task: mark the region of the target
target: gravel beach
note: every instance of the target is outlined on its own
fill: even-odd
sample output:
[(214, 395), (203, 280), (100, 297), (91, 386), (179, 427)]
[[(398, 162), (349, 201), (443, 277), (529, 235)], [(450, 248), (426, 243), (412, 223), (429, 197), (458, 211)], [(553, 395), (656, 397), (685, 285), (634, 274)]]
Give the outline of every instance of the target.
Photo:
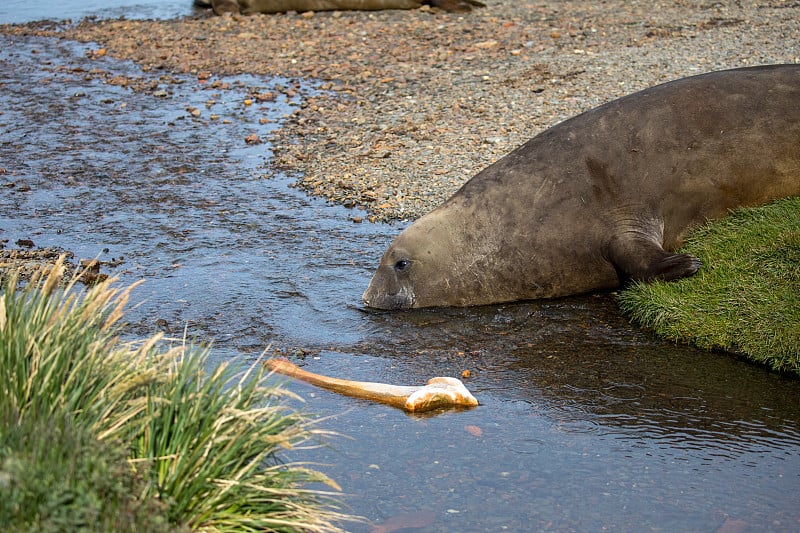
[[(178, 20), (86, 20), (74, 25), (35, 24), (0, 27), (2, 33), (48, 35), (88, 42), (87, 53), (134, 60), (145, 70), (165, 73), (187, 73), (210, 80), (219, 75), (246, 73), (289, 78), (285, 92), (300, 92), (306, 97), (272, 138), (275, 168), (295, 174), (301, 188), (332, 201), (369, 210), (373, 220), (414, 219), (439, 204), (472, 175), (545, 128), (606, 101), (669, 80), (713, 70), (768, 63), (800, 63), (800, 3), (667, 2), (623, 1), (589, 2), (537, 2), (489, 0), (486, 8), (459, 15), (428, 8), (407, 11), (298, 13), (216, 17), (210, 12)], [(318, 80), (320, 91), (311, 93), (293, 80)]]

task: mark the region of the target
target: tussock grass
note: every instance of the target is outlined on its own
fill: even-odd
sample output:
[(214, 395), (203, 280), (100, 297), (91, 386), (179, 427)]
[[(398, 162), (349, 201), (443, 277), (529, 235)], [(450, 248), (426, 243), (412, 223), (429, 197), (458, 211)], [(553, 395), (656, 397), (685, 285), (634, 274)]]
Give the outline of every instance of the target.
[[(339, 511), (335, 482), (303, 464), (282, 462), (282, 453), (316, 441), (323, 432), (316, 430), (308, 419), (282, 406), (283, 390), (265, 384), (266, 372), (259, 362), (242, 371), (224, 363), (207, 373), (207, 350), (186, 345), (170, 346), (158, 335), (134, 344), (119, 341), (119, 322), (132, 288), (114, 289), (113, 280), (103, 281), (80, 295), (73, 282), (60, 288), (63, 259), (47, 274), (37, 275), (21, 290), (14, 274), (6, 280), (0, 300), (0, 523), (18, 531), (341, 531), (335, 523), (352, 519)], [(308, 488), (321, 484), (331, 487), (325, 490)]]
[(636, 283), (619, 294), (621, 309), (634, 321), (668, 339), (691, 343), (705, 349), (720, 349), (738, 353), (779, 371), (800, 374), (800, 198), (795, 197), (778, 201), (763, 207), (737, 210), (728, 217), (708, 224), (692, 232), (682, 251), (696, 254), (705, 266), (693, 277), (674, 282)]
[(47, 533), (73, 531), (95, 531), (127, 533), (143, 532), (160, 533), (187, 531), (167, 522), (165, 505), (154, 499), (144, 500), (136, 496), (142, 490), (142, 480), (134, 475), (127, 461), (124, 446), (98, 441), (95, 435), (64, 417), (43, 420), (27, 417), (21, 420), (0, 420), (0, 519), (4, 531)]

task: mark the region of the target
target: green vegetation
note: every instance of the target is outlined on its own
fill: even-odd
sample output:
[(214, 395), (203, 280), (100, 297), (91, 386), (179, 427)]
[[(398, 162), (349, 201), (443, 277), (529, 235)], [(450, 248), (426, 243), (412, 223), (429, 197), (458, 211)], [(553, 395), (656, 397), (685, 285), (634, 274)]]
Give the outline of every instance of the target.
[(135, 344), (120, 342), (118, 323), (133, 286), (121, 291), (105, 280), (79, 295), (73, 282), (65, 288), (59, 287), (63, 260), (47, 274), (38, 275), (20, 290), (15, 274), (6, 279), (0, 301), (0, 523), (9, 531), (340, 531), (335, 523), (351, 518), (339, 513), (334, 491), (309, 488), (322, 483), (338, 490), (337, 485), (320, 473), (299, 464), (284, 464), (278, 455), (319, 435), (305, 418), (279, 404), (285, 392), (265, 384), (266, 372), (259, 363), (237, 373), (226, 363), (207, 373), (207, 351), (182, 345), (169, 347), (159, 335)]
[(696, 276), (675, 282), (636, 283), (620, 294), (621, 308), (636, 322), (668, 339), (691, 343), (706, 349), (721, 349), (743, 354), (754, 361), (767, 365), (776, 370), (800, 374), (800, 197), (781, 200), (763, 207), (738, 210), (728, 217), (711, 223), (691, 233), (682, 251), (696, 254), (705, 265)]

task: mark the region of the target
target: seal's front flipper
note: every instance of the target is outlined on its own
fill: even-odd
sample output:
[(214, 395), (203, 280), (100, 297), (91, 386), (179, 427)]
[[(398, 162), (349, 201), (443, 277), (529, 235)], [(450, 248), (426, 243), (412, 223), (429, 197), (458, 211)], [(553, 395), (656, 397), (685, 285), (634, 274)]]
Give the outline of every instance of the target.
[(701, 268), (702, 262), (695, 256), (691, 254), (669, 254), (665, 252), (666, 255), (661, 259), (651, 264), (641, 277), (634, 277), (633, 279), (645, 281), (659, 280), (666, 281), (671, 281), (692, 276)]
[(655, 280), (670, 281), (694, 275), (702, 265), (701, 261), (695, 256), (690, 254), (672, 254), (664, 250), (661, 245), (647, 236), (629, 234), (615, 237), (610, 244), (608, 258), (622, 276), (639, 281), (651, 281)]

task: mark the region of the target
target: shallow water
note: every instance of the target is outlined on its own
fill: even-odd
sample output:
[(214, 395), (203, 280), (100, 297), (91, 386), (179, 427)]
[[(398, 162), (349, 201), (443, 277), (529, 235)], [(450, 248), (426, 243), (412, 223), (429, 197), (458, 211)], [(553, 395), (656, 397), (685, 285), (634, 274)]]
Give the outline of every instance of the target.
[(27, 0), (6, 0), (0, 4), (0, 23), (22, 23), (45, 19), (54, 20), (76, 20), (89, 16), (100, 18), (145, 18), (150, 19), (179, 17), (198, 12), (200, 8), (194, 7), (193, 0), (41, 0), (34, 2)]
[[(0, 38), (0, 239), (31, 239), (39, 246), (61, 246), (84, 258), (123, 259), (115, 271), (124, 281), (147, 280), (133, 295), (140, 304), (127, 315), (133, 335), (144, 335), (166, 322), (171, 331), (214, 342), (216, 360), (237, 356), (253, 360), (270, 344), (310, 370), (352, 379), (411, 384), (469, 369), (473, 375), (465, 382), (482, 404), (474, 410), (419, 417), (292, 383), (290, 388), (306, 398), (305, 410), (328, 417), (321, 426), (348, 436), (291, 458), (325, 463), (321, 469), (342, 485), (351, 509), (377, 523), (392, 519), (424, 531), (708, 531), (745, 524), (758, 531), (796, 531), (800, 525), (800, 383), (726, 356), (665, 343), (635, 329), (620, 317), (612, 295), (588, 296), (535, 303), (399, 313), (363, 312), (359, 298), (384, 247), (401, 227), (351, 222), (360, 213), (307, 197), (284, 176), (263, 177), (269, 144), (248, 145), (243, 138), (254, 133), (264, 139), (314, 86), (308, 82), (241, 77), (227, 80), (227, 90), (192, 78), (163, 77), (155, 91), (139, 92), (103, 82), (118, 76), (152, 79), (131, 64), (86, 57), (89, 46), (48, 40)], [(279, 94), (276, 102), (243, 104), (248, 92)], [(348, 524), (352, 531), (369, 531), (368, 525)]]

